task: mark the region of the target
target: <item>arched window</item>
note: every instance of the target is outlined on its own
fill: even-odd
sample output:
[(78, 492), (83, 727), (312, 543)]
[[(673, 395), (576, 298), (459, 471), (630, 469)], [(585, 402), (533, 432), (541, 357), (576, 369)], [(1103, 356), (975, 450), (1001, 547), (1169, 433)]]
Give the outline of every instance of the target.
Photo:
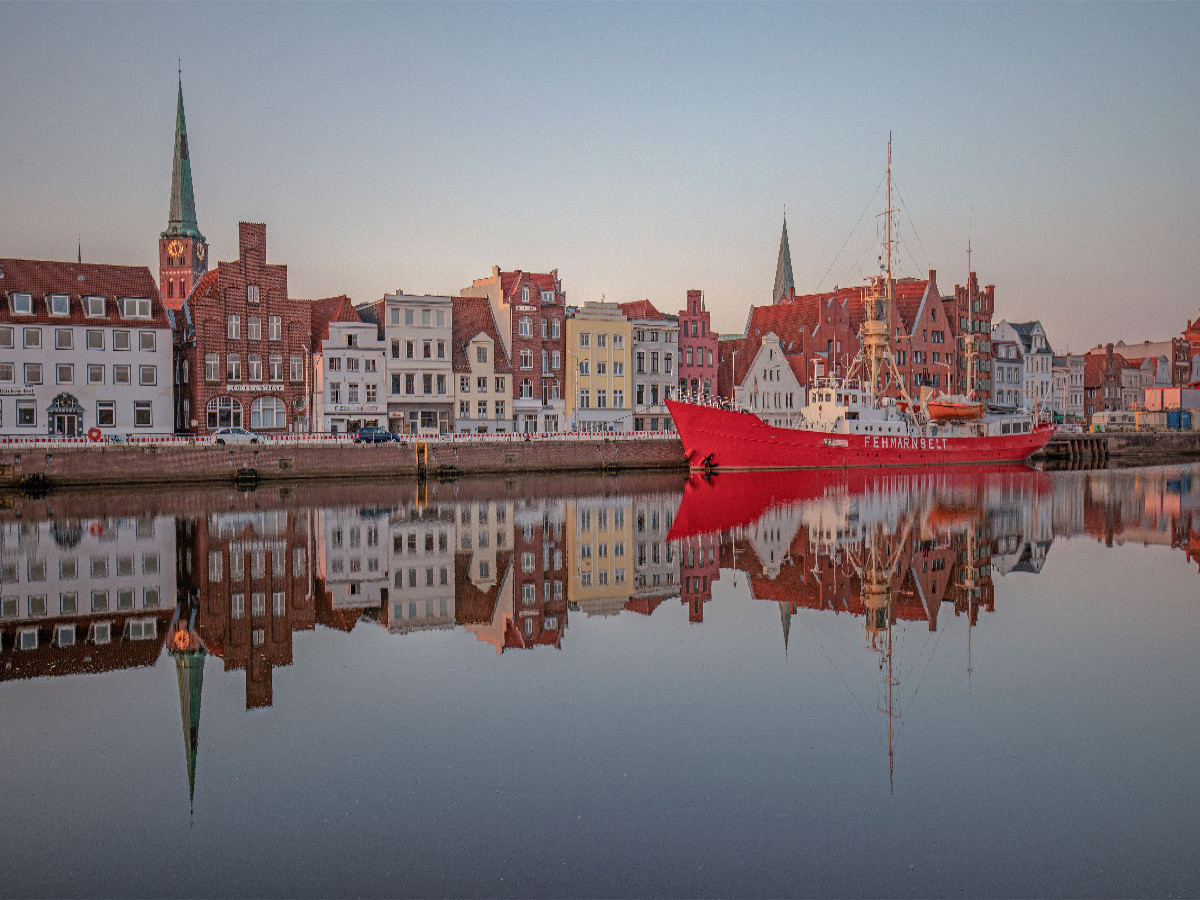
[(251, 429), (280, 429), (286, 427), (286, 409), (284, 403), (276, 397), (266, 396), (253, 401), (251, 411)]
[(174, 283), (171, 279), (167, 279), (167, 288), (168, 298), (174, 298)]
[(207, 406), (207, 428), (212, 429), (223, 427), (242, 427), (242, 410), (239, 402), (228, 396), (222, 396), (211, 399)]
[(528, 316), (522, 316), (519, 320), (519, 337), (533, 337), (533, 331), (532, 318)]
[(525, 348), (520, 351), (519, 357), (520, 361), (520, 368), (525, 369), (533, 369), (533, 353), (529, 348)]

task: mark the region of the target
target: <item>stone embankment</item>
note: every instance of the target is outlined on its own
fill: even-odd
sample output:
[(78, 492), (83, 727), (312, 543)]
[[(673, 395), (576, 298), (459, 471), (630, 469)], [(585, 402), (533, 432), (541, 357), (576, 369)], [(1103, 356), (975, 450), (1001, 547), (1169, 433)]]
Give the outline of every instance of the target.
[[(685, 469), (683, 450), (679, 438), (637, 435), (607, 437), (573, 436), (473, 440), (447, 439), (371, 445), (329, 440), (271, 441), (258, 445), (215, 446), (204, 442), (179, 439), (122, 444), (41, 441), (35, 444), (0, 444), (0, 488), (34, 489), (73, 486), (244, 483), (358, 479), (384, 480), (453, 477), (463, 475), (512, 475), (528, 473), (606, 473)], [(1136, 432), (1057, 436), (1036, 459), (1072, 466), (1139, 465), (1200, 456), (1200, 432)]]
[(177, 439), (130, 444), (46, 443), (0, 446), (0, 487), (40, 488), (73, 486), (282, 481), (326, 479), (443, 477), (471, 474), (505, 474), (551, 472), (609, 473), (634, 470), (683, 469), (683, 448), (678, 438), (637, 436), (590, 438), (564, 436), (503, 440), (436, 440), (378, 444), (355, 444), (348, 441), (274, 441), (253, 445), (220, 446)]
[(1053, 464), (1063, 464), (1074, 467), (1093, 468), (1112, 464), (1122, 466), (1147, 465), (1188, 458), (1200, 458), (1200, 432), (1190, 431), (1170, 432), (1124, 432), (1059, 434), (1034, 458)]

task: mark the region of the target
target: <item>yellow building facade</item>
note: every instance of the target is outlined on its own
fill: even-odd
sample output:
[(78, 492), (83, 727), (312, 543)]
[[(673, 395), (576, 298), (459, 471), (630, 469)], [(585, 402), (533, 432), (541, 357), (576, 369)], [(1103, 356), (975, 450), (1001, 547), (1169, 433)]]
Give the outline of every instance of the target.
[(568, 359), (566, 389), (567, 416), (577, 431), (629, 431), (632, 425), (631, 360), (632, 324), (616, 303), (589, 301), (581, 306), (566, 322), (566, 350)]

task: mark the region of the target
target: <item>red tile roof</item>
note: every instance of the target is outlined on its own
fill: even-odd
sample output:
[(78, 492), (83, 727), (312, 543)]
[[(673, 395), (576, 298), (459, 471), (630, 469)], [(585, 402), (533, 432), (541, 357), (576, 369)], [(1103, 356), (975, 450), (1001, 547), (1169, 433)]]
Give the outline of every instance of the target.
[(495, 373), (510, 374), (512, 369), (498, 332), (489, 302), (486, 298), (466, 297), (452, 297), (452, 367), (454, 372), (469, 373), (472, 369), (466, 351), (471, 341), (480, 333), (486, 334), (493, 341)]
[(500, 272), (501, 295), (506, 300), (510, 300), (518, 287), (524, 283), (529, 283), (536, 286), (538, 290), (556, 290), (557, 272), (537, 273), (525, 272), (519, 269), (509, 272)]
[[(362, 320), (349, 297), (344, 295), (311, 301), (312, 340), (314, 351), (329, 337), (329, 326), (331, 322), (361, 322)], [(292, 302), (305, 302), (292, 300)]]
[(623, 314), (631, 319), (658, 320), (664, 319), (663, 314), (658, 311), (648, 299), (633, 301), (618, 304)]
[[(748, 372), (762, 342), (761, 335), (752, 335), (748, 337), (723, 339), (718, 342), (718, 381), (717, 392), (719, 397), (732, 398), (734, 393), (734, 387), (742, 382)], [(733, 368), (736, 359), (736, 370)], [(737, 356), (733, 357), (736, 350)]]
[[(171, 327), (153, 277), (148, 267), (0, 258), (0, 294), (9, 297), (14, 293), (32, 293), (32, 315), (13, 316), (10, 303), (0, 304), (0, 320), (52, 324), (95, 324), (100, 320), (85, 315), (81, 298), (88, 296), (105, 296), (105, 315), (111, 325), (122, 320), (115, 301), (124, 297), (149, 298), (151, 302), (151, 319), (134, 320), (140, 326)], [(51, 316), (45, 298), (49, 294), (68, 294), (68, 316)]]

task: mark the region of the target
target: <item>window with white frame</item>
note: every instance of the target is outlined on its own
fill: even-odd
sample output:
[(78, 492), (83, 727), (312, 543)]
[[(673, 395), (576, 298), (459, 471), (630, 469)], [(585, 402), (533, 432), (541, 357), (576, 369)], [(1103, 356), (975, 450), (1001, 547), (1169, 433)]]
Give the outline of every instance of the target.
[(113, 337), (112, 344), (114, 350), (119, 351), (129, 351), (131, 347), (130, 332), (125, 330), (114, 330), (112, 337)]
[(139, 384), (145, 386), (157, 385), (156, 366), (150, 365), (143, 365), (139, 367)]
[(152, 403), (149, 401), (134, 401), (134, 425), (137, 427), (151, 427), (153, 423), (152, 416)]
[(142, 318), (147, 319), (151, 318), (151, 300), (148, 298), (127, 297), (122, 299), (122, 315), (126, 318)]
[(281, 399), (271, 396), (258, 398), (252, 403), (251, 412), (251, 429), (265, 429), (284, 428), (286, 424), (286, 408)]
[(101, 317), (105, 315), (105, 298), (102, 296), (93, 296), (86, 297), (84, 303), (87, 317)]
[(235, 314), (227, 314), (227, 339), (232, 340), (240, 339), (240, 316)]
[(32, 294), (28, 293), (15, 293), (11, 295), (11, 309), (14, 314), (23, 315), (32, 315)]
[(281, 341), (282, 321), (281, 316), (277, 315), (272, 315), (268, 317), (268, 340), (273, 341)]
[(115, 424), (115, 401), (97, 401), (96, 414), (96, 424), (101, 427), (113, 427)]
[(36, 327), (27, 327), (23, 329), (23, 346), (28, 349), (39, 349), (42, 345), (42, 339), (41, 329)]

